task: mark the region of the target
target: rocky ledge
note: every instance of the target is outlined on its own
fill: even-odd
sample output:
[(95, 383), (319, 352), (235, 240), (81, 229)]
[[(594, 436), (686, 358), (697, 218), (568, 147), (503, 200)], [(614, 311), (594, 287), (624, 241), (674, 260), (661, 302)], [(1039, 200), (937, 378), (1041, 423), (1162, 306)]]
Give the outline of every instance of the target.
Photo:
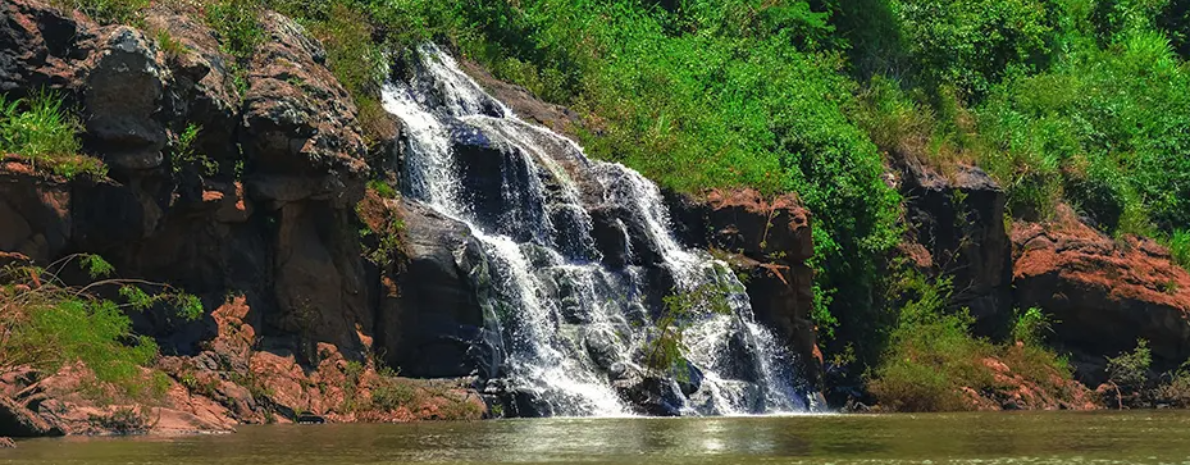
[(1091, 387), (1107, 381), (1105, 370), (1106, 359), (1133, 350), (1141, 339), (1148, 341), (1153, 359), (1152, 371), (1162, 373), (1174, 369), (1190, 357), (1190, 273), (1173, 263), (1168, 250), (1152, 241), (1132, 236), (1111, 238), (1082, 223), (1070, 209), (1063, 207), (1054, 221), (1047, 223), (1016, 223), (1013, 228), (1012, 237), (1015, 261), (1013, 275), (1015, 299), (1022, 308), (1039, 307), (1054, 316), (1054, 338), (1064, 351), (1071, 352), (1077, 378)]

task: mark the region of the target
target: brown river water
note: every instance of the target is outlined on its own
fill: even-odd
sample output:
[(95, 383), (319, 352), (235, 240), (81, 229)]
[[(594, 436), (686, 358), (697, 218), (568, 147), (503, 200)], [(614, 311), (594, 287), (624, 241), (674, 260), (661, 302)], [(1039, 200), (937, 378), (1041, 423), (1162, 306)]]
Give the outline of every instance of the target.
[(227, 464), (232, 465), (484, 464), (588, 463), (593, 464), (1044, 464), (1190, 464), (1190, 412), (1166, 411), (1083, 413), (1063, 412), (896, 415), (830, 415), (773, 417), (653, 419), (537, 419), (391, 425), (243, 426), (237, 434), (209, 436), (39, 439), (19, 442), (16, 450), (0, 450), (0, 464), (139, 465)]

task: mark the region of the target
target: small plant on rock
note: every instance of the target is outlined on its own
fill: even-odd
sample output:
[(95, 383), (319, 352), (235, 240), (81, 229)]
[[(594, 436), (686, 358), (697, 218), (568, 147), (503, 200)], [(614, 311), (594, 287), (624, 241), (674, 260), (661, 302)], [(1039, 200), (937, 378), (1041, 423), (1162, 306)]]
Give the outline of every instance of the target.
[(1139, 339), (1135, 349), (1130, 352), (1123, 353), (1116, 357), (1108, 357), (1106, 370), (1108, 377), (1108, 382), (1115, 389), (1117, 396), (1117, 406), (1122, 409), (1126, 398), (1134, 398), (1140, 395), (1148, 380), (1148, 372), (1152, 361), (1151, 352), (1145, 339)]
[(1047, 333), (1053, 332), (1052, 323), (1047, 315), (1039, 308), (1033, 307), (1026, 310), (1017, 312), (1016, 321), (1013, 328), (1012, 333), (1013, 338), (1026, 344), (1036, 345), (1043, 343)]
[(66, 110), (60, 97), (50, 92), (39, 92), (28, 98), (9, 101), (0, 94), (0, 154), (15, 154), (25, 157), (35, 170), (44, 170), (70, 179), (82, 173), (101, 178), (106, 176), (106, 167), (97, 159), (80, 155), (81, 145), (76, 136), (82, 127), (78, 119)]

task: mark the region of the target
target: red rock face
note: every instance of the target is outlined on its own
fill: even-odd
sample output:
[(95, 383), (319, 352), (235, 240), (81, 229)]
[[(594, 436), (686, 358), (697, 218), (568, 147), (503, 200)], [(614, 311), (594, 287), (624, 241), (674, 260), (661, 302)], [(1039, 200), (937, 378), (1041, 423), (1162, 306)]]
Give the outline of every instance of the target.
[(1154, 357), (1154, 369), (1161, 371), (1176, 367), (1190, 357), (1190, 273), (1173, 263), (1167, 250), (1152, 241), (1131, 237), (1114, 240), (1079, 222), (1068, 209), (1064, 209), (1056, 222), (1048, 224), (1017, 223), (1012, 234), (1015, 255), (1014, 278), (1016, 300), (1021, 308), (1039, 307), (1055, 318), (1055, 339), (1075, 353), (1080, 378), (1092, 385), (1102, 381), (1102, 359), (1135, 348), (1138, 339), (1148, 340)]

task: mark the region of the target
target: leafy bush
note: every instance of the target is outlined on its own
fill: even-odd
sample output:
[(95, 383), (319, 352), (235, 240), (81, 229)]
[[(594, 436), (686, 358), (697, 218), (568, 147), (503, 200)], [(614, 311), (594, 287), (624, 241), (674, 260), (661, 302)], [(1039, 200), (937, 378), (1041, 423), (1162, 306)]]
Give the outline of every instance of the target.
[(1110, 382), (1114, 384), (1122, 391), (1135, 393), (1141, 390), (1148, 380), (1148, 371), (1152, 362), (1151, 353), (1146, 340), (1137, 340), (1137, 346), (1133, 351), (1121, 354), (1116, 357), (1108, 357), (1106, 370)]
[(1008, 73), (1017, 68), (1037, 68), (1049, 61), (1055, 28), (1052, 12), (1058, 10), (1057, 2), (1049, 0), (893, 0), (889, 3), (899, 20), (909, 52), (917, 66), (916, 72), (931, 86), (954, 85), (970, 96), (979, 96), (988, 91)]
[(950, 312), (946, 310), (951, 294), (948, 280), (931, 281), (912, 270), (902, 274), (896, 289), (909, 297), (900, 305), (898, 320), (891, 332), (889, 344), (878, 365), (870, 374), (869, 389), (884, 408), (896, 411), (938, 411), (969, 410), (976, 406), (969, 393), (995, 396), (999, 389), (1013, 386), (1002, 386), (993, 368), (994, 362), (1003, 363), (1012, 373), (1060, 398), (1068, 395), (1066, 384), (1073, 374), (1065, 360), (1039, 343), (1040, 335), (1048, 325), (1044, 315), (1034, 309), (1021, 313), (1015, 333), (1021, 337), (1021, 343), (998, 345), (971, 335), (972, 319), (966, 311)]
[(257, 48), (265, 39), (265, 34), (258, 17), (262, 9), (262, 3), (258, 0), (213, 0), (204, 3), (205, 18), (210, 27), (219, 35), (219, 42), (225, 52), (240, 60), (246, 60), (250, 58)]
[(1154, 391), (1154, 397), (1158, 402), (1180, 408), (1185, 408), (1190, 407), (1190, 361), (1187, 361), (1178, 369), (1164, 375), (1161, 383)]
[(1018, 311), (1016, 321), (1012, 330), (1012, 336), (1014, 340), (1022, 342), (1029, 345), (1039, 345), (1043, 343), (1047, 333), (1052, 332), (1052, 323), (1047, 315), (1039, 308), (1033, 307), (1023, 311)]
[[(81, 289), (65, 286), (55, 274), (75, 260), (96, 279), (103, 278), (112, 272), (111, 265), (96, 256), (69, 256), (45, 269), (29, 267), (9, 267), (0, 272), (0, 282), (6, 283), (0, 288), (0, 327), (5, 328), (0, 338), (0, 367), (5, 368), (26, 365), (48, 372), (54, 372), (68, 364), (81, 361), (93, 372), (97, 380), (118, 387), (123, 394), (137, 398), (161, 396), (167, 386), (159, 373), (147, 373), (143, 369), (155, 361), (158, 355), (158, 346), (151, 338), (133, 335), (131, 321), (124, 310), (142, 310), (160, 302), (180, 303), (189, 307), (188, 312), (202, 312), (201, 303), (192, 296), (172, 293), (151, 297), (120, 279), (102, 279)], [(120, 286), (120, 293), (128, 299), (122, 304), (109, 300), (92, 297), (89, 291), (103, 285)]]
[(1176, 230), (1170, 237), (1167, 242), (1169, 248), (1174, 262), (1186, 269), (1190, 271), (1190, 230)]
[(408, 381), (395, 379), (386, 379), (378, 386), (373, 389), (372, 396), (373, 407), (386, 411), (395, 411), (401, 407), (414, 408), (416, 403), (421, 399), (421, 394), (418, 392), (419, 388)]

